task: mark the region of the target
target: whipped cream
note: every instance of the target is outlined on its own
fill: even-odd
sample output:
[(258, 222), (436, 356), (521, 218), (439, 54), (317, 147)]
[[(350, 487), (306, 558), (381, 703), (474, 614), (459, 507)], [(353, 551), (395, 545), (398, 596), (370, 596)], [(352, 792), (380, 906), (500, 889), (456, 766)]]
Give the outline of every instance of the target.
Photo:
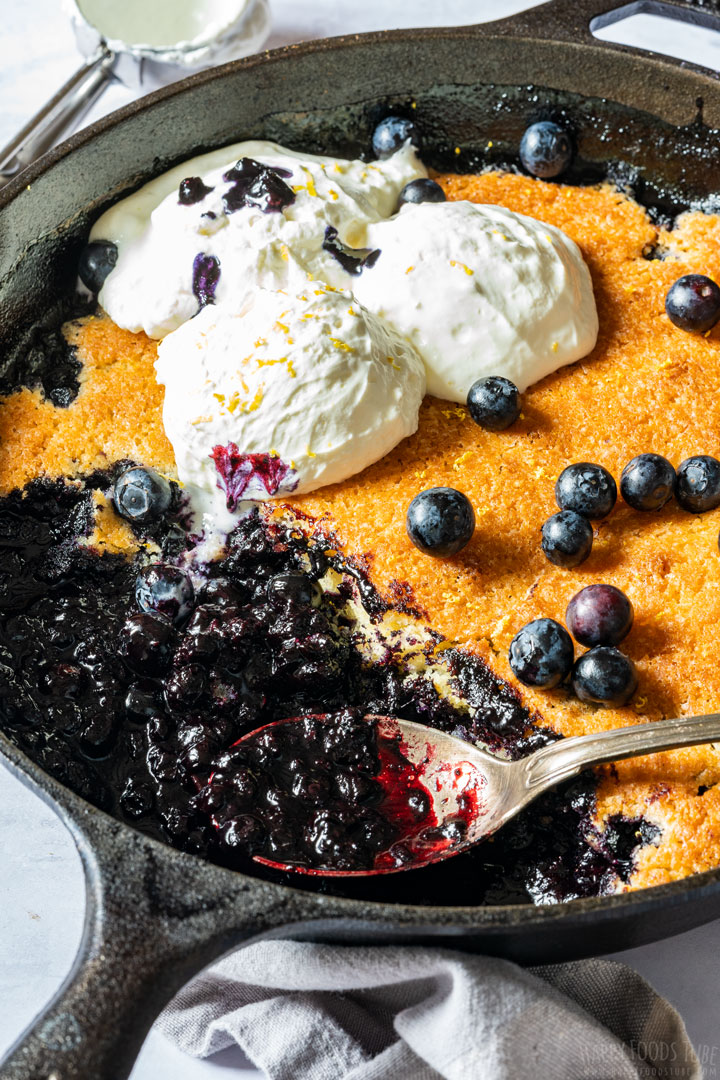
[(174, 449), (179, 477), (185, 484), (206, 493), (218, 492), (230, 511), (245, 500), (260, 500), (308, 491), (343, 479), (376, 461), (417, 428), (418, 412), (425, 390), (425, 367), (412, 346), (359, 305), (348, 292), (338, 292), (318, 282), (308, 282), (299, 294), (254, 289), (239, 313), (208, 305), (196, 317), (168, 335), (160, 345), (156, 365), (158, 381), (165, 385), (164, 426)]
[(593, 349), (599, 329), (590, 274), (577, 245), (559, 229), (498, 206), (459, 202), (408, 204), (394, 218), (368, 226), (365, 242), (382, 252), (373, 269), (356, 278), (355, 297), (415, 345), (426, 364), (428, 394), (464, 403), (472, 382), (483, 376), (504, 375), (522, 390), (562, 366), (582, 358)]
[[(351, 249), (366, 249), (367, 227), (395, 212), (399, 192), (409, 180), (427, 175), (409, 142), (387, 161), (371, 163), (300, 154), (268, 142), (249, 141), (196, 157), (160, 176), (109, 209), (93, 227), (90, 240), (111, 240), (118, 246), (118, 261), (98, 296), (102, 306), (119, 326), (160, 339), (196, 314), (199, 303), (211, 301), (218, 307), (237, 311), (248, 291), (257, 288), (299, 290), (311, 277), (338, 288), (351, 288), (361, 275), (348, 272), (340, 258), (328, 248), (328, 228), (337, 232), (337, 240)], [(237, 182), (223, 178), (245, 157), (287, 173), (277, 178), (293, 199), (279, 211), (265, 212), (261, 207), (244, 204), (233, 210)], [(215, 267), (217, 280), (210, 298), (198, 294), (196, 260), (200, 254)], [(180, 203), (180, 184), (190, 177), (202, 181), (190, 191), (191, 203)]]
[(223, 488), (226, 505), (299, 493), (345, 479), (380, 458), (416, 429), (419, 404), (425, 388), (436, 396), (464, 403), (472, 382), (485, 375), (504, 375), (522, 390), (558, 368), (585, 356), (595, 345), (598, 325), (590, 275), (577, 246), (558, 229), (501, 207), (460, 202), (409, 204), (396, 213), (399, 192), (409, 180), (428, 175), (408, 142), (386, 161), (367, 163), (298, 153), (267, 142), (249, 141), (196, 157), (166, 172), (108, 210), (94, 226), (90, 239), (114, 241), (119, 257), (98, 298), (117, 325), (161, 339), (156, 375), (165, 386), (164, 424), (175, 451), (180, 479), (205, 496)]

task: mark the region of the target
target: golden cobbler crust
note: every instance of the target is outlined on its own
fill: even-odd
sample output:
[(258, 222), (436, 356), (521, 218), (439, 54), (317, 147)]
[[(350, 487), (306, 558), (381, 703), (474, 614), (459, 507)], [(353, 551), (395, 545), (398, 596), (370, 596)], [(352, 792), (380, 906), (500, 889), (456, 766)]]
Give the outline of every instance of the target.
[[(639, 668), (639, 689), (627, 708), (584, 706), (562, 691), (537, 692), (520, 687), (524, 702), (556, 730), (569, 735), (670, 716), (717, 710), (720, 696), (715, 626), (720, 625), (720, 510), (693, 517), (671, 504), (658, 513), (641, 514), (619, 504), (607, 520), (596, 524), (594, 549), (588, 561), (572, 572), (550, 565), (540, 550), (540, 524), (556, 509), (552, 489), (564, 466), (584, 459), (604, 464), (616, 477), (634, 454), (655, 450), (676, 464), (695, 452), (720, 456), (720, 327), (704, 338), (676, 330), (664, 314), (664, 293), (683, 272), (703, 272), (720, 280), (720, 217), (685, 214), (671, 233), (659, 231), (634, 201), (611, 187), (576, 188), (508, 174), (490, 173), (481, 176), (439, 176), (449, 198), (496, 203), (563, 228), (579, 245), (592, 273), (601, 332), (593, 354), (536, 384), (524, 395), (522, 418), (506, 432), (490, 434), (474, 425), (461, 406), (426, 398), (418, 432), (375, 465), (347, 481), (291, 500), (291, 506), (324, 521), (347, 552), (368, 556), (375, 585), (389, 593), (393, 579), (409, 583), (426, 622), (451, 641), (476, 652), (513, 684), (506, 653), (514, 633), (528, 620), (545, 615), (563, 621), (566, 604), (577, 589), (594, 582), (609, 582), (626, 591), (635, 606), (635, 625), (624, 646)], [(9, 396), (0, 408), (0, 493), (22, 485), (36, 475), (77, 475), (127, 457), (174, 475), (173, 453), (162, 428), (162, 389), (154, 380), (155, 343), (142, 334), (128, 334), (101, 315), (67, 327), (83, 363), (80, 394), (67, 409), (59, 409), (27, 389)], [(658, 842), (641, 848), (630, 888), (667, 881), (720, 864), (720, 745), (688, 749), (622, 763), (601, 770), (597, 815), (601, 824), (610, 814), (643, 815), (662, 829)], [(405, 533), (405, 508), (419, 489), (446, 484), (465, 491), (477, 511), (475, 538), (459, 556), (444, 560), (429, 559), (412, 546)], [(96, 546), (118, 551), (134, 542), (108, 505), (98, 506)]]

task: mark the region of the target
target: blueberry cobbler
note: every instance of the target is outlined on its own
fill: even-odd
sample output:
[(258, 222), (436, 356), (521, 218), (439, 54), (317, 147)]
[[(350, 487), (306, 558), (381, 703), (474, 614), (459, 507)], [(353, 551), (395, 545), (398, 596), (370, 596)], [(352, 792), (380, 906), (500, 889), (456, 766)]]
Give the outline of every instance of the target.
[(428, 175), (411, 120), (390, 115), (375, 128), (368, 162), (313, 156), (265, 142), (246, 142), (202, 155), (158, 177), (99, 217), (81, 256), (76, 307), (29, 329), (0, 371), (0, 727), (41, 766), (91, 802), (149, 834), (228, 866), (334, 892), (431, 903), (555, 902), (634, 889), (695, 873), (720, 864), (720, 746), (693, 747), (598, 768), (557, 789), (472, 851), (443, 864), (385, 877), (315, 879), (264, 865), (340, 870), (402, 869), (408, 858), (397, 829), (427, 827), (430, 807), (366, 717), (380, 715), (415, 720), (515, 759), (561, 737), (718, 708), (717, 626), (720, 622), (720, 335), (720, 217), (694, 210), (662, 225), (612, 183), (576, 187), (562, 182), (574, 150), (567, 130), (549, 119), (530, 125), (518, 148), (517, 167), (468, 175)]

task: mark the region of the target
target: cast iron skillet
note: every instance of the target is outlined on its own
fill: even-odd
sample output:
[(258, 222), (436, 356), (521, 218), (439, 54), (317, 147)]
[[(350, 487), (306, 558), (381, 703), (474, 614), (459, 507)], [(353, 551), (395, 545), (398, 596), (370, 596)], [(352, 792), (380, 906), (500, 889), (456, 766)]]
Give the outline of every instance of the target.
[[(610, 0), (560, 0), (509, 19), (476, 27), (367, 34), (289, 47), (199, 74), (116, 113), (62, 144), (0, 192), (0, 345), (71, 286), (77, 257), (90, 223), (106, 205), (152, 175), (193, 154), (246, 137), (266, 137), (310, 150), (353, 154), (367, 147), (369, 130), (383, 113), (411, 108), (424, 134), (425, 158), (432, 166), (464, 170), (514, 160), (520, 135), (527, 122), (552, 110), (575, 128), (579, 147), (575, 180), (601, 178), (608, 158), (622, 163), (615, 177), (628, 180), (656, 213), (670, 213), (695, 200), (712, 207), (720, 171), (720, 86), (714, 73), (595, 40), (588, 29), (612, 20)], [(239, 943), (264, 936), (348, 942), (437, 942), (530, 962), (555, 961), (634, 946), (697, 926), (720, 915), (720, 869), (644, 891), (553, 906), (418, 907), (344, 899), (300, 891), (220, 868), (154, 841), (92, 807), (51, 778), (0, 734), (0, 753), (16, 774), (49, 802), (71, 830), (83, 860), (87, 884), (86, 926), (79, 956), (61, 992), (10, 1053), (0, 1073), (4, 1080), (112, 1080), (127, 1076), (151, 1022), (174, 992), (202, 967)], [(683, 4), (642, 0), (619, 9), (621, 14), (652, 11), (718, 30), (720, 17)]]

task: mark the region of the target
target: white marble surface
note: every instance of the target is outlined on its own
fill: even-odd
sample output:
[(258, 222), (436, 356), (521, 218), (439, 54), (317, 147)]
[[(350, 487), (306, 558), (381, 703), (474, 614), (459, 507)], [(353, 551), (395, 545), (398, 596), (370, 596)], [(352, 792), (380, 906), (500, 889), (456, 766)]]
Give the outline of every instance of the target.
[[(70, 968), (80, 938), (84, 906), (84, 891), (79, 859), (68, 834), (47, 807), (0, 766), (0, 1057), (52, 995)], [(23, 3), (3, 5), (0, 35), (0, 146), (4, 143), (79, 65), (73, 37), (57, 0), (27, 0)], [(679, 1008), (705, 1066), (706, 1080), (720, 1078), (720, 996), (718, 992), (717, 958), (720, 953), (720, 921), (666, 941), (621, 954), (619, 958), (634, 966)], [(273, 46), (316, 37), (388, 27), (471, 23), (505, 15), (533, 5), (522, 0), (422, 0), (392, 3), (387, 0), (272, 0), (274, 26), (268, 45)], [(652, 16), (639, 15), (604, 31), (602, 36), (662, 51), (720, 69), (720, 37), (705, 31), (668, 25)], [(229, 1051), (203, 1063), (185, 1057), (158, 1034), (150, 1034), (133, 1073), (133, 1080), (172, 1077), (176, 1080), (222, 1080), (223, 1076), (260, 1077), (238, 1053)], [(128, 102), (134, 94), (119, 85), (109, 89), (88, 120)]]

